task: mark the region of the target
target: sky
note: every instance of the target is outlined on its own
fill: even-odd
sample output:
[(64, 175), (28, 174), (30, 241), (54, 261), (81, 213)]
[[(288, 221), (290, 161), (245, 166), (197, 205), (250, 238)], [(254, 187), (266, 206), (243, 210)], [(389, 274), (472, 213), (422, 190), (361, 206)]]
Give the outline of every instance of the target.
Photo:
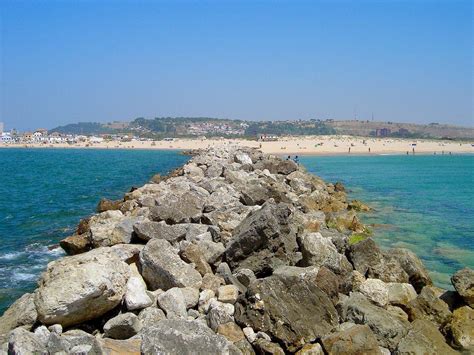
[(373, 119), (383, 121), (427, 123), (435, 122), (474, 126), (472, 28), (473, 1), (395, 0), (232, 1), (228, 0), (215, 1), (85, 1), (0, 0), (0, 120), (9, 128), (25, 129), (48, 128), (75, 122), (131, 120), (137, 117), (198, 116), (255, 120), (319, 119)]

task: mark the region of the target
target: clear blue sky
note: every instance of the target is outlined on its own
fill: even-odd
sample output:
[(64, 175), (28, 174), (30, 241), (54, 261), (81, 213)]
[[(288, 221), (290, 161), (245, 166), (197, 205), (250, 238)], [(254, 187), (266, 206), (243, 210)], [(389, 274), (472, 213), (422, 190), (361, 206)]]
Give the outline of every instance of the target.
[(18, 1), (0, 0), (1, 26), (1, 119), (8, 128), (30, 129), (83, 121), (129, 120), (141, 116), (207, 116), (262, 120), (317, 118), (370, 119), (373, 111), (376, 120), (429, 123), (442, 122), (473, 126), (472, 2), (451, 0), (439, 1), (216, 1)]

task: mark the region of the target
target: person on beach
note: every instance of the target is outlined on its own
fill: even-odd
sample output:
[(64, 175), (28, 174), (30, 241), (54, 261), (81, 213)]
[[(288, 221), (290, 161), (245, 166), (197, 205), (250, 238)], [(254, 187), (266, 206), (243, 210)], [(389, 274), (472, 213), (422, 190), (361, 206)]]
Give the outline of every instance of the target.
[(370, 154), (371, 152), (371, 148), (369, 146), (368, 151)]
[(289, 154), (286, 160), (291, 160), (291, 156)]
[(351, 147), (348, 148), (348, 153), (352, 152), (351, 151)]
[(297, 155), (296, 155), (294, 159), (294, 162), (299, 165), (299, 159)]

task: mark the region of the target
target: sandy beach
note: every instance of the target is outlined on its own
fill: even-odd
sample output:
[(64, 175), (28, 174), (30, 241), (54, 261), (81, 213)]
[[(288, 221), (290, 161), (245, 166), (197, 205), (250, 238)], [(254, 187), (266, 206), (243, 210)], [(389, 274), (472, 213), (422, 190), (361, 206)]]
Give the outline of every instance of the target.
[(372, 154), (421, 154), (451, 154), (474, 153), (474, 142), (460, 142), (436, 140), (383, 138), (343, 136), (320, 136), (284, 137), (276, 141), (262, 142), (240, 139), (195, 139), (179, 138), (172, 141), (132, 141), (128, 142), (106, 141), (99, 143), (77, 143), (72, 145), (64, 143), (58, 144), (42, 144), (38, 143), (18, 144), (0, 144), (0, 148), (62, 148), (117, 149), (157, 149), (161, 150), (176, 149), (195, 149), (227, 145), (236, 145), (259, 148), (266, 153), (282, 155), (319, 155), (342, 154), (355, 154), (359, 155)]

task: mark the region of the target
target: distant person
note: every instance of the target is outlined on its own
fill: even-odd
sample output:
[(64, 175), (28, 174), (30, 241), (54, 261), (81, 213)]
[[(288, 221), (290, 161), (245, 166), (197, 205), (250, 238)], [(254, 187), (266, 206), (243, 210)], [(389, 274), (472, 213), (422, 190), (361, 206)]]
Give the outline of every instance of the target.
[(291, 160), (291, 156), (289, 154), (286, 160)]
[(371, 148), (369, 146), (368, 151), (370, 154), (371, 152)]
[(351, 147), (348, 148), (348, 153), (352, 152), (351, 151)]
[(412, 154), (415, 154), (415, 150), (416, 149), (412, 148)]
[(299, 165), (299, 159), (297, 155), (296, 155), (294, 159), (294, 162)]

